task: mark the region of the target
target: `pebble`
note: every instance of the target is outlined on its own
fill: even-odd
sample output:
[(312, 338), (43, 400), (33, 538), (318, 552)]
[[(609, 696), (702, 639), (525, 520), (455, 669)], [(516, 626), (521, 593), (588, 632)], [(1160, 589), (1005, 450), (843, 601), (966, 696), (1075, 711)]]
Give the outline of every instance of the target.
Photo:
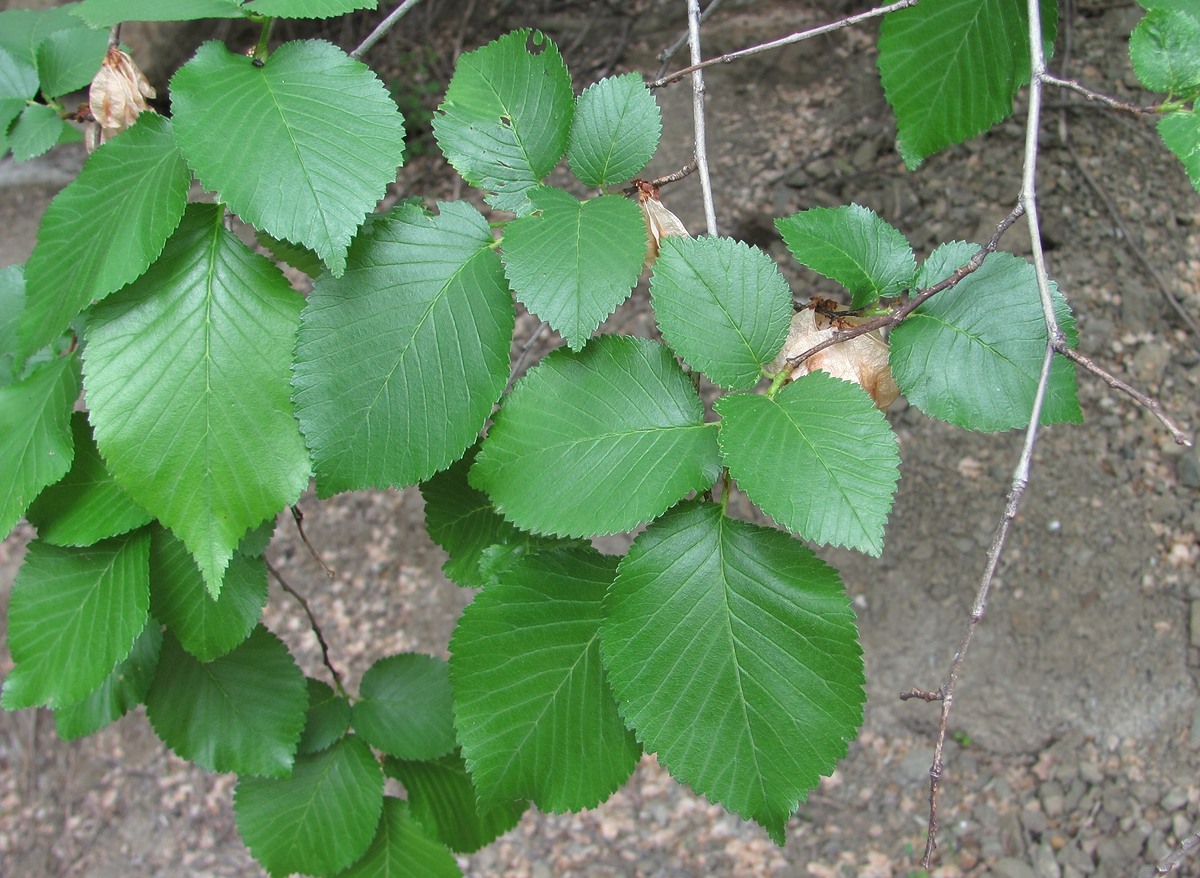
[(1057, 859), (1064, 872), (1064, 878), (1066, 878), (1068, 868), (1078, 875), (1091, 875), (1095, 870), (1095, 864), (1091, 857), (1081, 848), (1077, 840), (1062, 849), (1058, 854)]
[(1061, 878), (1062, 871), (1055, 857), (1054, 851), (1048, 842), (1043, 841), (1032, 849), (1032, 865), (1037, 878)]
[(1189, 488), (1200, 488), (1200, 449), (1193, 448), (1178, 458), (1176, 464), (1176, 472), (1180, 485)]
[(1104, 775), (1100, 766), (1092, 762), (1081, 762), (1078, 766), (1078, 774), (1081, 779), (1090, 784), (1095, 785), (1100, 783), (1104, 780)]
[(1005, 878), (1040, 878), (1029, 865), (1022, 861), (1011, 857), (1006, 857), (997, 861), (991, 874)]
[(1063, 813), (1065, 800), (1061, 785), (1056, 781), (1049, 781), (1042, 786), (1039, 795), (1043, 810), (1046, 816), (1053, 819), (1059, 817)]
[(1175, 788), (1166, 792), (1161, 798), (1159, 803), (1163, 810), (1169, 812), (1175, 811), (1185, 806), (1188, 802), (1188, 795), (1186, 790)]
[(1191, 835), (1194, 832), (1192, 822), (1184, 813), (1175, 813), (1172, 818), (1172, 832), (1177, 840), (1181, 841)]

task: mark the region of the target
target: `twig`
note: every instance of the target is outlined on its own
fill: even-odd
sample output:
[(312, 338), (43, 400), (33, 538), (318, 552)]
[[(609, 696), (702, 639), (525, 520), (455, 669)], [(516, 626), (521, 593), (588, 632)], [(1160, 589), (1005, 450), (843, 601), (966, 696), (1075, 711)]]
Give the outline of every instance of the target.
[(421, 0), (404, 0), (401, 4), (391, 13), (353, 50), (349, 53), (351, 57), (358, 59), (370, 49), (391, 30), (400, 19)]
[(1151, 876), (1168, 874), (1181, 867), (1184, 859), (1200, 846), (1200, 830), (1184, 840), (1171, 854), (1165, 857), (1150, 871), (1146, 873), (1146, 878), (1151, 878)]
[(318, 641), (322, 654), (323, 663), (331, 675), (339, 694), (346, 697), (347, 693), (343, 685), (341, 676), (332, 663), (330, 658), (328, 646), (319, 624), (316, 619), (307, 600), (288, 583), (274, 566), (264, 558), (267, 568), (284, 591), (290, 595), (300, 604), (307, 616), (312, 630)]
[(719, 64), (728, 63), (743, 58), (809, 39), (857, 24), (867, 20), (906, 8), (916, 6), (920, 0), (897, 0), (897, 2), (841, 19), (833, 23), (794, 33), (786, 37), (760, 44), (704, 61), (693, 58), (692, 65), (665, 76), (661, 76), (648, 84), (649, 88), (660, 88), (680, 80), (685, 76), (696, 71)]
[[(655, 74), (656, 79), (661, 78), (666, 72), (667, 66), (676, 53), (687, 43), (689, 31), (686, 31), (673, 43), (656, 57), (661, 62), (659, 70)], [(701, 23), (707, 20), (723, 0), (711, 0), (703, 11), (700, 19)]]
[(650, 186), (658, 187), (680, 181), (688, 176), (697, 170), (697, 163), (694, 159), (679, 170), (653, 180), (649, 181)]
[(117, 22), (110, 27), (108, 39), (108, 48), (111, 49), (118, 48), (120, 43), (120, 36), (122, 24), (121, 22)]
[(336, 574), (323, 560), (314, 546), (307, 537), (303, 527), (303, 514), (297, 505), (289, 507), (301, 539), (303, 543), (313, 558), (324, 571), (329, 579), (334, 579)]
[(514, 362), (510, 370), (510, 374), (504, 390), (505, 394), (511, 389), (516, 377), (528, 356), (532, 347), (540, 336), (548, 327), (548, 322), (542, 321), (522, 347), (517, 358)]
[(702, 70), (699, 65), (701, 61), (699, 0), (687, 0), (689, 19), (689, 44), (693, 69), (692, 75), (693, 87), (693, 111), (695, 142), (695, 161), (698, 168), (702, 190), (707, 232), (711, 236), (716, 236), (718, 232), (714, 206), (710, 172), (707, 159), (705, 118), (704, 113), (704, 96), (705, 90)]
[(1099, 103), (1113, 109), (1139, 116), (1156, 114), (1158, 111), (1156, 107), (1143, 107), (1120, 101), (1116, 99), (1094, 91), (1073, 80), (1060, 78), (1044, 73), (1041, 77), (1042, 82), (1073, 91), (1083, 96), (1090, 102)]

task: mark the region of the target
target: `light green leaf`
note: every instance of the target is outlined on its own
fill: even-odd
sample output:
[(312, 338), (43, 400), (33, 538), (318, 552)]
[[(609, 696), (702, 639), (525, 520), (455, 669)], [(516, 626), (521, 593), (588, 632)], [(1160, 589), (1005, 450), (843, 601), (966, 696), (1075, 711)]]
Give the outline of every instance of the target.
[(298, 754), (316, 753), (327, 748), (340, 739), (349, 729), (351, 717), (351, 708), (345, 697), (337, 694), (328, 684), (311, 678), (307, 678), (308, 706), (306, 721), (298, 747)]
[(128, 657), (116, 665), (100, 687), (80, 701), (55, 710), (54, 715), (57, 732), (63, 740), (73, 740), (93, 733), (119, 719), (142, 702), (153, 678), (157, 666), (162, 639), (161, 625), (151, 616), (136, 640)]
[(129, 655), (134, 643), (146, 625), (149, 600), (148, 573), (149, 535), (144, 530), (83, 549), (53, 547), (38, 541), (31, 543), (24, 563), (14, 582), (8, 613), (8, 644), (16, 666), (6, 680), (0, 702), (6, 710), (41, 705), (57, 708), (80, 700), (102, 684), (116, 665)]
[(507, 382), (510, 344), (516, 315), (486, 220), (468, 203), (439, 204), (440, 214), (432, 217), (411, 204), (373, 219), (351, 249), (349, 273), (342, 279), (325, 277), (318, 281), (305, 309), (297, 346), (293, 380), (298, 416), (315, 463), (318, 492), (324, 497), (345, 490), (414, 484), (451, 464), (472, 444)]
[[(1029, 81), (1031, 73), (1026, 4), (1010, 0), (922, 0), (920, 5), (888, 14), (881, 25), (878, 63), (884, 91), (896, 114), (899, 131), (899, 148), (907, 166), (914, 170), (928, 155), (977, 135), (1012, 114), (1014, 94)], [(1057, 21), (1057, 0), (1041, 0), (1043, 39), (1047, 56), (1052, 51)]]
[(411, 878), (418, 875), (424, 878), (461, 878), (461, 873), (453, 856), (443, 845), (431, 837), (414, 816), (408, 802), (400, 799), (386, 796), (377, 833), (366, 853), (346, 871), (339, 874), (339, 878)]
[(56, 357), (35, 367), (25, 378), (0, 388), (0, 471), (6, 475), (0, 483), (0, 534), (7, 535), (33, 500), (45, 487), (58, 481), (70, 468), (73, 458), (73, 440), (70, 424), (71, 411), (79, 392), (79, 373), (77, 356)]
[[(36, 95), (39, 83), (37, 71), (33, 64), (4, 48), (0, 48), (0, 141), (5, 140), (7, 130), (12, 121), (19, 115), (26, 105), (27, 101)], [(5, 13), (0, 12), (0, 23)]]
[(571, 127), (567, 156), (573, 173), (588, 187), (601, 187), (628, 180), (644, 168), (656, 151), (662, 127), (660, 110), (654, 97), (644, 83), (641, 74), (629, 73), (620, 76), (604, 78), (585, 89), (577, 100)]
[(121, 21), (188, 21), (209, 18), (242, 18), (246, 13), (238, 0), (84, 0), (74, 6), (73, 13), (96, 27), (108, 27)]
[(343, 15), (361, 9), (374, 9), (379, 5), (378, 0), (243, 0), (243, 8), (251, 13), (271, 17), (298, 19), (323, 19)]
[(503, 234), (503, 257), (507, 277), (518, 299), (538, 318), (545, 321), (565, 339), (573, 350), (581, 349), (596, 328), (629, 296), (642, 270), (646, 251), (646, 226), (640, 210), (632, 200), (619, 195), (607, 195), (582, 203), (563, 190), (540, 187), (527, 193), (536, 214), (511, 221)]
[(1200, 85), (1200, 10), (1193, 10), (1155, 8), (1141, 19), (1130, 36), (1129, 55), (1136, 75), (1143, 86), (1150, 90), (1175, 95), (1191, 95)]
[(451, 671), (454, 688), (455, 717), (463, 754), (484, 806), (494, 806), (516, 799), (531, 799), (543, 811), (558, 812), (595, 807), (626, 781), (640, 757), (640, 747), (622, 721), (600, 661), (599, 629), (603, 616), (603, 595), (615, 576), (617, 558), (601, 555), (590, 547), (573, 547), (526, 556), (501, 575), (498, 583), (487, 587), (463, 613), (451, 642)]
[[(386, 190), (403, 159), (404, 122), (386, 89), (370, 69), (331, 44), (319, 41), (295, 41), (280, 46), (260, 68), (216, 42), (205, 43), (171, 80), (173, 118), (180, 148), (204, 187), (220, 192), (222, 199), (245, 220), (274, 236), (313, 248), (336, 277), (342, 275), (351, 238)], [(246, 119), (255, 120), (251, 131), (245, 128)], [(245, 131), (245, 136), (229, 136), (230, 131)]]
[[(991, 254), (977, 271), (925, 302), (890, 334), (890, 362), (894, 379), (910, 402), (927, 414), (968, 430), (995, 431), (1027, 427), (1048, 340), (1033, 265), (1015, 256), (1003, 252)], [(1074, 365), (1059, 357), (1053, 364), (1041, 419), (1043, 424), (1082, 421), (1082, 414), (1077, 401)], [(943, 280), (971, 257), (977, 247), (959, 242), (942, 245), (923, 263), (914, 286), (922, 288)], [(1072, 346), (1076, 339), (1073, 320), (1064, 297), (1053, 287), (1056, 315)]]
[(41, 155), (57, 144), (65, 124), (62, 119), (54, 109), (42, 104), (28, 104), (14, 123), (9, 133), (11, 149), (15, 161), (24, 162)]
[(48, 36), (58, 31), (80, 27), (80, 21), (72, 15), (78, 8), (78, 4), (67, 3), (56, 7), (40, 9), (10, 9), (0, 12), (0, 47), (11, 52), (14, 56), (35, 65), (38, 45)]
[(480, 810), (477, 793), (458, 750), (432, 761), (416, 762), (385, 758), (385, 773), (403, 784), (414, 816), (427, 831), (451, 850), (460, 853), (471, 853), (485, 846), (515, 826), (528, 806), (528, 802), (509, 802), (491, 809)]
[(727, 466), (740, 487), (766, 513), (790, 531), (816, 543), (846, 546), (877, 556), (882, 553), (884, 530), (899, 476), (899, 459), (896, 439), (882, 413), (860, 387), (817, 370), (787, 385), (772, 399), (753, 394), (739, 394), (718, 399), (716, 409), (721, 416), (720, 446)]
[(147, 715), (157, 735), (178, 755), (211, 771), (281, 777), (290, 773), (306, 715), (307, 697), (306, 681), (283, 642), (260, 625), (240, 646), (219, 658), (204, 664), (184, 650), (174, 635), (165, 635), (156, 676), (146, 697)]
[(187, 201), (190, 175), (174, 141), (170, 123), (155, 113), (142, 113), (135, 125), (91, 154), (78, 177), (51, 201), (38, 232), (38, 241), (26, 269), (28, 306), (20, 329), (24, 356), (55, 338), (81, 310), (139, 277), (162, 252), (165, 242), (180, 223)]
[(868, 208), (853, 204), (834, 208), (813, 208), (774, 222), (793, 256), (807, 267), (847, 288), (852, 294), (851, 308), (861, 308), (871, 305), (882, 296), (896, 296), (909, 286), (916, 271), (916, 263), (913, 251), (904, 235)]
[(112, 479), (97, 448), (85, 412), (74, 412), (71, 417), (74, 456), (71, 468), (63, 479), (43, 491), (29, 508), (25, 516), (38, 530), (39, 538), (49, 544), (63, 546), (89, 546), (103, 539), (123, 534), (148, 523), (152, 518)]
[(785, 533), (725, 518), (716, 504), (687, 503), (668, 513), (636, 538), (606, 599), (606, 619), (601, 630), (602, 656), (623, 715), (643, 743), (676, 778), (730, 810), (763, 825), (777, 844), (783, 845), (786, 821), (806, 795), (845, 753), (862, 719), (864, 674), (853, 613), (835, 571)]
[(245, 641), (258, 623), (267, 600), (267, 572), (263, 558), (236, 553), (225, 572), (219, 596), (214, 599), (207, 589), (199, 570), (184, 544), (166, 529), (154, 528), (150, 555), (152, 613), (168, 627), (184, 649), (203, 663), (226, 654)]
[(1179, 112), (1171, 113), (1161, 118), (1158, 123), (1158, 131), (1164, 143), (1183, 163), (1194, 188), (1200, 191), (1200, 114), (1194, 110), (1190, 112)]
[(357, 733), (373, 747), (398, 758), (421, 760), (439, 757), (455, 749), (455, 739), (449, 669), (444, 660), (427, 655), (410, 653), (384, 657), (373, 664), (362, 677), (359, 699), (352, 705), (352, 723)]
[(16, 352), (18, 345), (18, 328), (25, 301), (24, 265), (16, 264), (0, 269), (0, 388), (10, 384), (17, 376), (15, 369)]
[(80, 26), (54, 32), (41, 41), (36, 50), (37, 64), (42, 93), (49, 97), (61, 96), (88, 86), (99, 70), (108, 48), (108, 33), (103, 30)]
[(226, 564), (246, 531), (297, 499), (308, 483), (309, 463), (289, 399), (289, 365), (302, 301), (271, 262), (251, 252), (222, 225), (220, 205), (192, 204), (161, 257), (141, 278), (93, 309), (85, 355), (85, 383), (96, 440), (115, 478), (139, 503), (182, 539), (194, 556), (212, 594), (217, 595)]
[(577, 354), (559, 348), (518, 382), (489, 431), (470, 476), (472, 485), (488, 493), (498, 511), (518, 526), (535, 533), (586, 536), (628, 531), (654, 518), (690, 492), (708, 489), (721, 472), (714, 425), (704, 423), (703, 403), (665, 345), (648, 340), (624, 336), (601, 335)]
[(566, 151), (574, 106), (570, 77), (556, 46), (541, 32), (524, 29), (510, 33), (483, 47), (460, 57), (445, 97), (432, 123), (440, 150), (467, 182), (497, 194), (488, 201), (496, 208), (523, 214), (531, 209), (525, 192), (539, 183), (555, 166)]
[(311, 278), (316, 279), (325, 269), (318, 256), (308, 248), (274, 238), (261, 231), (256, 231), (256, 239), (259, 244), (266, 248), (277, 262), (282, 262), (306, 274)]
[(785, 342), (792, 313), (792, 294), (773, 260), (765, 252), (726, 238), (709, 237), (701, 238), (667, 237), (662, 239), (651, 282), (651, 298), (657, 322), (667, 343), (691, 366), (704, 372), (714, 383), (733, 389), (751, 389), (762, 376), (762, 366), (773, 359)]
[(349, 735), (327, 749), (298, 757), (290, 777), (276, 779), (241, 777), (235, 792), (234, 807), (239, 832), (251, 852), (273, 877), (298, 872), (310, 875), (330, 875), (348, 867), (366, 853), (374, 837), (383, 806), (384, 775), (366, 743)]

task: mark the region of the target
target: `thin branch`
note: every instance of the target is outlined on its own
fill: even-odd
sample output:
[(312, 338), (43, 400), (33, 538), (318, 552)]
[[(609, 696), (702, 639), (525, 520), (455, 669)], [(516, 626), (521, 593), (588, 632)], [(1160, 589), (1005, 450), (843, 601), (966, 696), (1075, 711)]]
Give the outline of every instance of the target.
[(311, 543), (304, 530), (303, 525), (303, 514), (297, 505), (292, 505), (290, 509), (300, 537), (303, 543), (313, 558), (324, 571), (328, 578), (332, 580), (336, 575), (334, 571), (325, 563), (313, 544)]
[(902, 9), (916, 6), (920, 0), (897, 0), (897, 2), (879, 7), (866, 12), (847, 17), (826, 25), (794, 33), (788, 36), (704, 61), (693, 57), (691, 66), (687, 67), (665, 76), (661, 76), (648, 84), (650, 88), (660, 88), (683, 79), (687, 75), (711, 66), (730, 62), (829, 33)]
[(108, 49), (119, 48), (122, 22), (117, 22), (110, 27), (108, 39)]
[(302, 607), (308, 618), (310, 627), (317, 639), (321, 650), (323, 663), (331, 675), (339, 694), (345, 697), (347, 693), (344, 687), (341, 676), (332, 663), (330, 658), (328, 646), (321, 629), (306, 599), (289, 584), (269, 561), (265, 561), (267, 568), (283, 590), (294, 598)]
[(1200, 846), (1200, 830), (1184, 840), (1171, 854), (1162, 859), (1150, 872), (1146, 873), (1146, 878), (1153, 876), (1169, 874), (1182, 866), (1184, 859)]
[[(655, 75), (656, 79), (661, 77), (666, 73), (667, 67), (671, 59), (688, 41), (689, 32), (685, 30), (675, 42), (661, 52), (656, 58), (662, 63)], [(719, 6), (722, 0), (711, 0), (703, 11), (700, 19), (701, 23), (707, 20), (710, 16)]]
[(1041, 78), (1044, 83), (1073, 91), (1085, 97), (1089, 102), (1098, 103), (1113, 109), (1132, 114), (1136, 116), (1152, 115), (1158, 112), (1156, 106), (1144, 107), (1121, 101), (1094, 91), (1073, 80), (1060, 78), (1044, 73)]
[(693, 69), (692, 75), (693, 87), (693, 111), (695, 142), (695, 160), (698, 168), (702, 190), (707, 232), (711, 236), (716, 236), (718, 232), (713, 197), (710, 172), (707, 159), (705, 118), (704, 113), (704, 96), (705, 90), (703, 76), (700, 66), (701, 59), (700, 34), (700, 17), (699, 0), (687, 0), (689, 19), (689, 44)]
[(698, 166), (695, 158), (679, 170), (653, 180), (649, 181), (650, 186), (659, 187), (680, 181), (696, 171)]
[(517, 358), (510, 369), (510, 374), (504, 392), (507, 393), (511, 388), (520, 370), (528, 356), (532, 347), (540, 336), (548, 327), (548, 322), (542, 321), (522, 347)]
[(351, 57), (358, 59), (369, 50), (385, 36), (405, 14), (411, 10), (421, 0), (404, 0), (401, 4), (391, 13), (353, 50), (349, 53)]

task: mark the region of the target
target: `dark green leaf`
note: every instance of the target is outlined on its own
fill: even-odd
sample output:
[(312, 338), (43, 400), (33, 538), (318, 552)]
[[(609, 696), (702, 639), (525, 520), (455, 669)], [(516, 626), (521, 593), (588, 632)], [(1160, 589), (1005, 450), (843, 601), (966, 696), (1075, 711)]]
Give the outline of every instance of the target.
[(473, 443), (506, 383), (515, 315), (487, 221), (468, 203), (439, 204), (440, 214), (432, 217), (409, 203), (375, 219), (353, 245), (347, 277), (319, 279), (305, 309), (297, 347), (294, 379), (297, 413), (315, 463), (318, 490), (322, 497), (349, 489), (409, 485), (428, 478), (457, 459)]
[(65, 124), (62, 119), (54, 109), (42, 104), (28, 104), (14, 123), (9, 133), (10, 145), (15, 161), (20, 162), (26, 161), (41, 155), (57, 144)]
[(256, 238), (257, 242), (267, 249), (276, 261), (285, 263), (293, 268), (303, 272), (311, 278), (316, 278), (325, 270), (319, 256), (309, 249), (302, 246), (274, 238), (264, 232), (256, 231)]
[(120, 718), (143, 701), (156, 670), (162, 639), (161, 625), (151, 617), (135, 642), (128, 657), (117, 664), (99, 688), (80, 701), (54, 711), (56, 729), (63, 740), (71, 740), (91, 734)]
[(61, 96), (88, 86), (100, 68), (108, 47), (108, 33), (103, 30), (80, 26), (74, 28), (57, 31), (47, 36), (37, 47), (37, 67), (43, 94), (49, 97)]
[(571, 127), (567, 157), (574, 174), (588, 187), (600, 187), (628, 180), (645, 167), (657, 149), (662, 126), (660, 109), (640, 74), (629, 73), (620, 76), (605, 78), (589, 86), (578, 98)]
[(785, 342), (792, 311), (791, 292), (772, 259), (764, 252), (728, 238), (707, 237), (702, 238), (663, 237), (651, 282), (651, 297), (656, 319), (666, 341), (691, 366), (704, 372), (713, 382), (729, 388), (750, 389), (762, 376), (762, 365), (771, 361)]
[(270, 17), (301, 19), (321, 19), (344, 15), (359, 9), (374, 9), (379, 5), (377, 0), (244, 0), (243, 8), (253, 13)]
[(626, 721), (672, 775), (724, 807), (763, 825), (774, 840), (782, 846), (787, 819), (805, 796), (845, 753), (862, 718), (864, 676), (853, 613), (836, 574), (803, 545), (779, 531), (725, 518), (716, 504), (687, 503), (668, 513), (635, 540), (606, 599), (607, 617), (601, 630), (603, 659)]
[(1200, 113), (1193, 112), (1179, 112), (1171, 113), (1161, 118), (1158, 123), (1158, 131), (1164, 143), (1183, 163), (1194, 188), (1200, 191)]
[(211, 771), (280, 777), (290, 773), (306, 714), (307, 694), (305, 679), (282, 641), (260, 625), (240, 646), (220, 658), (204, 664), (188, 653), (170, 633), (164, 639), (157, 672), (146, 698), (147, 714), (156, 733), (176, 754)]
[(298, 747), (298, 754), (314, 753), (328, 748), (343, 736), (349, 729), (351, 717), (351, 708), (346, 699), (336, 693), (328, 684), (307, 677), (308, 707), (306, 722)]
[[(238, 215), (271, 235), (303, 244), (317, 252), (336, 277), (344, 273), (347, 248), (358, 227), (384, 194), (403, 158), (404, 123), (385, 87), (370, 69), (327, 42), (298, 40), (279, 47), (260, 68), (216, 42), (206, 43), (171, 80), (173, 118), (180, 147), (202, 185), (217, 192)], [(230, 131), (244, 131), (246, 136), (230, 136)], [(255, 120), (248, 132), (245, 119)]]
[(451, 642), (455, 717), (464, 756), (483, 805), (494, 806), (516, 799), (531, 799), (542, 811), (557, 812), (594, 807), (622, 785), (633, 770), (641, 753), (635, 738), (624, 726), (600, 662), (599, 629), (603, 616), (603, 595), (615, 576), (617, 558), (601, 555), (590, 547), (576, 547), (526, 556), (502, 574), (498, 583), (487, 587), (463, 613)]
[(453, 856), (442, 844), (432, 838), (413, 815), (409, 803), (397, 798), (385, 797), (382, 817), (375, 837), (365, 855), (346, 871), (339, 874), (339, 878), (414, 878), (461, 878), (461, 873)]
[(518, 526), (536, 533), (587, 536), (627, 531), (659, 515), (686, 494), (710, 487), (721, 471), (714, 424), (705, 424), (703, 406), (695, 389), (665, 346), (649, 340), (606, 334), (595, 339), (579, 354), (557, 349), (518, 382), (489, 431), (471, 473), (471, 484), (487, 492), (498, 510)]
[(410, 653), (388, 656), (375, 662), (363, 676), (360, 686), (360, 698), (352, 705), (352, 723), (357, 733), (373, 747), (398, 758), (420, 760), (436, 758), (449, 752), (456, 747), (449, 670), (444, 660), (427, 655)]
[(562, 190), (540, 187), (526, 193), (537, 214), (513, 220), (505, 230), (503, 256), (507, 278), (518, 298), (533, 314), (559, 332), (573, 350), (581, 349), (595, 329), (629, 296), (642, 270), (646, 251), (646, 226), (636, 203), (618, 194), (581, 202)]
[(1191, 95), (1200, 85), (1200, 11), (1194, 7), (1190, 10), (1155, 8), (1143, 17), (1131, 34), (1129, 44), (1129, 56), (1138, 79), (1149, 90), (1176, 95)]
[(105, 27), (124, 21), (188, 21), (206, 18), (241, 18), (246, 14), (238, 0), (85, 0), (74, 7), (73, 13), (94, 26)]
[(275, 518), (269, 518), (255, 528), (251, 529), (237, 546), (237, 553), (250, 558), (257, 558), (263, 556), (273, 537), (276, 524)]
[(303, 302), (271, 262), (251, 252), (223, 225), (220, 205), (192, 204), (161, 257), (144, 276), (94, 308), (85, 351), (85, 382), (96, 440), (115, 478), (132, 497), (184, 541), (194, 556), (211, 592), (217, 594), (225, 567), (246, 531), (295, 501), (308, 483), (309, 463), (289, 398), (291, 352)]
[(340, 872), (364, 855), (374, 837), (383, 806), (383, 775), (367, 744), (349, 735), (327, 749), (299, 757), (289, 778), (240, 777), (233, 804), (239, 831), (249, 850), (273, 877), (298, 872), (310, 875), (327, 875)]
[(41, 705), (57, 708), (79, 701), (103, 683), (117, 663), (129, 656), (134, 643), (146, 625), (149, 601), (148, 574), (149, 533), (141, 531), (84, 549), (54, 547), (37, 541), (31, 543), (24, 563), (14, 582), (8, 614), (8, 639), (15, 667), (5, 681), (1, 701), (6, 710)]

